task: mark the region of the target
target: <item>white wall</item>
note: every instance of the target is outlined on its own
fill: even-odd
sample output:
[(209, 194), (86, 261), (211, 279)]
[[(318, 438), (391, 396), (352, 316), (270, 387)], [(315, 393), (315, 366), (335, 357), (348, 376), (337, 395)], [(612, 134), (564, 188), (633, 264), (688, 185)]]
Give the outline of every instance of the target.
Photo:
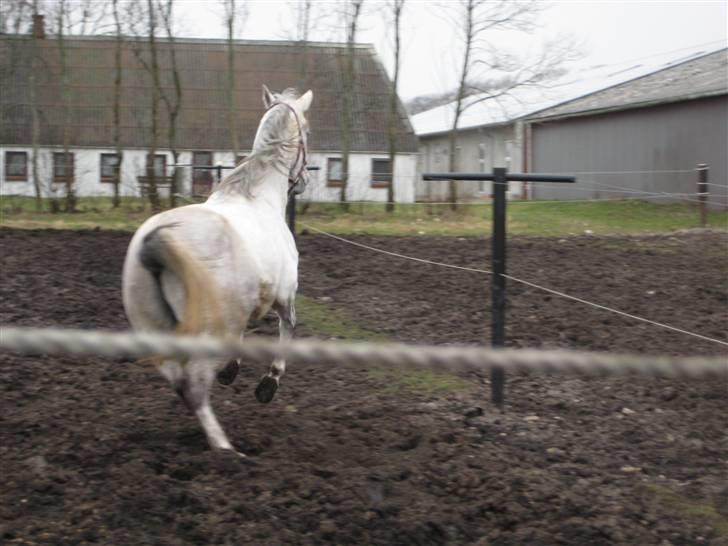
[[(20, 195), (31, 196), (35, 194), (32, 169), (32, 148), (3, 146), (0, 149), (0, 195)], [(76, 191), (79, 196), (113, 196), (113, 184), (101, 181), (100, 172), (101, 154), (116, 152), (110, 148), (88, 149), (71, 148), (74, 158), (75, 177), (74, 182)], [(120, 195), (125, 196), (140, 195), (136, 176), (145, 175), (145, 164), (146, 150), (125, 149), (121, 169), (122, 176), (120, 186)], [(38, 160), (38, 175), (43, 196), (63, 196), (65, 191), (65, 184), (52, 182), (53, 166), (53, 153), (63, 152), (61, 148), (40, 148)], [(28, 180), (24, 182), (9, 181), (5, 179), (5, 151), (25, 151), (28, 155)], [(167, 155), (167, 162), (172, 163), (171, 154), (160, 150), (159, 154)]]
[[(372, 159), (389, 159), (387, 154), (374, 154), (350, 153), (350, 176), (347, 188), (347, 201), (374, 201), (387, 202), (387, 188), (371, 188), (372, 172)], [(342, 154), (334, 153), (314, 153), (310, 155), (309, 165), (320, 166), (320, 171), (311, 171), (311, 179), (308, 187), (300, 199), (314, 201), (334, 202), (339, 201), (340, 187), (327, 187), (328, 174), (327, 170), (328, 158), (340, 158)], [(417, 156), (413, 154), (398, 154), (395, 161), (394, 183), (395, 201), (403, 203), (414, 202), (415, 192), (415, 183), (417, 176)]]
[[(35, 191), (32, 176), (32, 149), (25, 147), (1, 146), (0, 151), (0, 195), (18, 195), (33, 196)], [(101, 181), (100, 172), (101, 153), (114, 153), (113, 149), (108, 148), (88, 149), (72, 148), (75, 167), (75, 187), (78, 196), (113, 196), (113, 184)], [(365, 154), (351, 153), (351, 175), (347, 195), (349, 200), (387, 201), (387, 188), (371, 188), (371, 159), (376, 158), (387, 158), (387, 154)], [(328, 157), (340, 157), (340, 154), (326, 154), (312, 153), (309, 159), (309, 165), (321, 166), (321, 170), (312, 172), (311, 182), (302, 198), (317, 201), (339, 201), (339, 188), (326, 187)], [(147, 149), (124, 149), (121, 170), (122, 176), (120, 190), (121, 196), (139, 196), (137, 176), (145, 176)], [(416, 170), (416, 155), (397, 155), (395, 166), (395, 197), (398, 202), (414, 202)], [(61, 148), (41, 148), (39, 152), (38, 172), (42, 190), (44, 196), (56, 195), (60, 197), (64, 195), (64, 184), (52, 183), (52, 160), (54, 152), (62, 152)], [(28, 155), (28, 180), (24, 182), (5, 181), (5, 151), (25, 151)], [(181, 171), (179, 193), (191, 194), (192, 169), (184, 166)], [(220, 164), (226, 166), (234, 164), (231, 152), (213, 152), (213, 165)], [(179, 159), (180, 164), (192, 164), (193, 153), (189, 151), (180, 152)], [(157, 154), (167, 155), (168, 174), (172, 173), (172, 153), (164, 150), (158, 150)], [(250, 151), (241, 151), (239, 155), (247, 155)], [(213, 180), (217, 176), (213, 171)]]
[[(522, 172), (522, 141), (520, 127), (509, 125), (462, 130), (458, 133), (456, 159), (458, 172), (481, 172), (490, 173), (494, 167), (505, 167), (511, 172)], [(449, 172), (449, 140), (447, 134), (430, 135), (420, 135), (420, 173), (431, 172)], [(421, 200), (437, 201), (448, 199), (448, 181), (424, 182), (417, 183), (417, 198)], [(458, 181), (458, 200), (464, 200), (489, 196), (491, 192), (491, 182)], [(509, 185), (509, 198), (518, 197), (521, 192), (521, 183), (512, 181)]]

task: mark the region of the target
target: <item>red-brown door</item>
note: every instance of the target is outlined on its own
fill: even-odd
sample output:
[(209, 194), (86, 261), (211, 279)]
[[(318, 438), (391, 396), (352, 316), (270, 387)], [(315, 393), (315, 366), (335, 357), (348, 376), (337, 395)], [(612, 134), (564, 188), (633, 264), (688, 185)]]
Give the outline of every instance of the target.
[[(193, 195), (207, 196), (211, 192), (213, 177), (212, 169), (200, 169), (193, 167), (192, 176), (192, 191)], [(193, 152), (193, 165), (198, 166), (212, 166), (212, 152)]]

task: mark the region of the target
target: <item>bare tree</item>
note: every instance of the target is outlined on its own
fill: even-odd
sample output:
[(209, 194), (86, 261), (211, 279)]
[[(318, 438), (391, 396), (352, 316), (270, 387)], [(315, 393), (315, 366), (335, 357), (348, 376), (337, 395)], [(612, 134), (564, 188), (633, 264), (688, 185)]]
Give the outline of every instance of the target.
[(42, 187), (38, 171), (39, 149), (40, 116), (38, 96), (38, 84), (39, 66), (42, 62), (40, 40), (45, 39), (44, 20), (40, 14), (38, 0), (9, 0), (0, 3), (0, 34), (9, 34), (17, 36), (30, 32), (30, 37), (28, 45), (24, 40), (13, 40), (7, 42), (9, 63), (6, 69), (11, 73), (16, 73), (27, 66), (29, 108), (31, 117), (31, 172), (35, 193), (35, 206), (38, 211), (42, 210)]
[(159, 56), (157, 41), (158, 24), (157, 19), (157, 7), (153, 0), (131, 0), (126, 5), (126, 17), (132, 34), (137, 36), (146, 35), (146, 41), (140, 40), (134, 40), (130, 43), (131, 50), (150, 78), (152, 83), (149, 96), (150, 112), (149, 118), (150, 128), (150, 138), (147, 152), (144, 183), (143, 187), (147, 194), (152, 210), (156, 212), (162, 209), (157, 185), (156, 162), (156, 154), (159, 143), (159, 108), (161, 100), (160, 95), (161, 84), (160, 79)]
[(355, 46), (359, 20), (362, 10), (364, 0), (348, 0), (344, 8), (344, 18), (346, 25), (346, 50), (339, 56), (342, 85), (341, 102), (342, 106), (341, 125), (341, 177), (340, 200), (343, 210), (348, 210), (346, 193), (349, 180), (349, 168), (354, 118), (354, 93), (356, 76), (355, 65)]
[(60, 60), (60, 75), (63, 116), (62, 142), (63, 152), (63, 180), (65, 188), (65, 212), (76, 212), (76, 199), (74, 187), (74, 163), (71, 159), (70, 148), (71, 109), (70, 68), (68, 64), (68, 53), (66, 39), (66, 32), (71, 26), (67, 0), (59, 0), (56, 6), (55, 21), (57, 36), (57, 44)]
[(148, 43), (150, 58), (150, 62), (146, 65), (152, 79), (151, 114), (151, 140), (148, 152), (146, 168), (149, 200), (153, 211), (161, 210), (156, 177), (156, 155), (158, 144), (158, 114), (160, 98), (160, 76), (156, 33), (157, 29), (157, 15), (153, 0), (147, 0)]
[(296, 23), (295, 34), (289, 37), (298, 42), (300, 47), (299, 82), (299, 87), (302, 92), (310, 87), (309, 66), (310, 62), (309, 47), (310, 36), (315, 27), (315, 22), (318, 18), (317, 14), (316, 5), (313, 0), (297, 0), (293, 6), (296, 16)]
[(173, 83), (173, 93), (168, 93), (165, 89), (159, 88), (160, 96), (166, 107), (168, 115), (168, 139), (169, 147), (172, 153), (174, 166), (170, 184), (170, 207), (175, 207), (177, 194), (179, 190), (179, 170), (176, 166), (179, 162), (179, 153), (176, 140), (177, 122), (182, 106), (182, 89), (176, 54), (176, 44), (173, 21), (173, 0), (166, 0), (166, 4), (160, 5), (160, 11), (168, 42), (170, 72)]
[[(513, 96), (514, 91), (522, 88), (543, 85), (563, 74), (562, 65), (573, 57), (573, 49), (566, 44), (553, 43), (547, 44), (536, 58), (528, 60), (518, 59), (495, 47), (490, 41), (493, 33), (505, 31), (517, 31), (526, 32), (531, 30), (537, 25), (537, 17), (544, 7), (535, 0), (460, 0), (456, 7), (453, 23), (460, 33), (463, 47), (457, 86), (449, 95), (453, 105), (454, 113), (449, 133), (449, 172), (455, 172), (459, 169), (457, 153), (457, 128), (463, 114), (468, 108), (485, 101), (497, 101), (507, 96)], [(457, 186), (455, 181), (449, 181), (449, 198), (453, 211), (457, 208)], [(489, 77), (490, 73), (498, 73), (498, 77)], [(445, 9), (452, 11), (451, 4)]]
[(114, 88), (113, 119), (114, 128), (113, 133), (113, 137), (116, 156), (116, 164), (113, 175), (113, 207), (116, 208), (120, 206), (120, 195), (121, 167), (123, 159), (123, 149), (121, 139), (121, 101), (122, 79), (122, 59), (123, 37), (121, 20), (118, 5), (118, 0), (113, 0), (112, 6), (115, 29), (115, 39), (114, 62), (115, 71)]
[(227, 32), (227, 62), (228, 84), (227, 94), (229, 114), (228, 117), (231, 142), (231, 149), (234, 162), (239, 154), (239, 140), (237, 128), (237, 114), (235, 110), (235, 93), (236, 87), (235, 70), (234, 66), (235, 62), (235, 46), (234, 41), (236, 34), (236, 22), (240, 21), (240, 27), (245, 16), (245, 7), (241, 0), (221, 0), (224, 11), (224, 20)]
[(40, 125), (40, 114), (38, 100), (38, 84), (37, 80), (39, 61), (39, 46), (38, 41), (44, 38), (45, 29), (40, 27), (43, 23), (43, 16), (38, 13), (38, 0), (33, 0), (32, 8), (33, 10), (33, 26), (31, 39), (30, 56), (29, 87), (29, 93), (31, 116), (31, 144), (32, 148), (31, 169), (35, 193), (35, 204), (37, 212), (42, 210), (42, 189), (38, 171), (39, 149)]
[(388, 133), (389, 159), (390, 171), (389, 182), (387, 190), (387, 200), (386, 211), (393, 212), (395, 208), (394, 177), (397, 146), (398, 128), (400, 124), (399, 112), (398, 85), (400, 68), (401, 18), (405, 2), (405, 0), (392, 0), (390, 5), (392, 10), (392, 23), (394, 35), (394, 65), (390, 95), (389, 100)]
[(30, 18), (29, 15), (37, 12), (33, 9), (37, 7), (37, 2), (26, 0), (6, 0), (0, 3), (0, 34), (10, 34), (17, 35), (28, 32)]

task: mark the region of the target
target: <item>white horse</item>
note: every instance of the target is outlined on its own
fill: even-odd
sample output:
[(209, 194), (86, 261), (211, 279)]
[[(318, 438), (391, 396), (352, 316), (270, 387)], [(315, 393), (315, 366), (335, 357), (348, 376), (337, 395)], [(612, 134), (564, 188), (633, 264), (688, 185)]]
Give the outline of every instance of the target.
[[(147, 220), (136, 232), (128, 248), (123, 271), (123, 302), (128, 319), (136, 331), (176, 331), (180, 333), (242, 337), (249, 319), (262, 317), (272, 307), (279, 316), (279, 333), (282, 340), (291, 339), (295, 323), (294, 301), (297, 288), (298, 251), (284, 218), (288, 194), (302, 192), (306, 183), (307, 122), (304, 115), (313, 100), (310, 90), (299, 98), (290, 90), (274, 95), (263, 85), (263, 101), (266, 109), (257, 131), (251, 155), (215, 187), (205, 203), (165, 211)], [(239, 361), (203, 360), (179, 361), (160, 358), (157, 363), (161, 372), (198, 418), (213, 449), (234, 450), (210, 406), (210, 390), (216, 374), (221, 383), (230, 384), (238, 373)], [(260, 403), (272, 400), (285, 369), (285, 362), (277, 359), (254, 391)]]

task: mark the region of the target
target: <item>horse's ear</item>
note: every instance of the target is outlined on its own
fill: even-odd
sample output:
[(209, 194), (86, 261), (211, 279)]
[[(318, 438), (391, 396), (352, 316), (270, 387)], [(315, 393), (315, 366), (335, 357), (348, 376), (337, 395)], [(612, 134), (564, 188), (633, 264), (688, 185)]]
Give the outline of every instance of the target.
[(312, 101), (313, 95), (313, 91), (309, 90), (298, 99), (298, 103), (302, 112), (306, 112), (310, 107)]
[(263, 93), (262, 94), (263, 103), (266, 109), (270, 107), (274, 103), (275, 99), (273, 94), (264, 83), (262, 89)]

